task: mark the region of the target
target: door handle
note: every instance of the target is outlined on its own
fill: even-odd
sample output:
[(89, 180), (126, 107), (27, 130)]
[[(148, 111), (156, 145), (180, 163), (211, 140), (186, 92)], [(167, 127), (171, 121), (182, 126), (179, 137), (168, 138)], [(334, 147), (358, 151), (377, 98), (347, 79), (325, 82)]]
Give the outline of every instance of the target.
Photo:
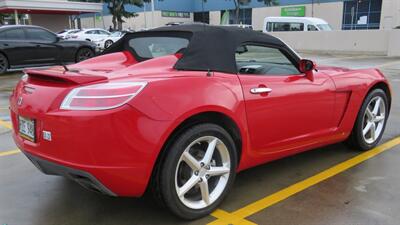
[(272, 89), (271, 88), (263, 87), (259, 87), (257, 88), (252, 88), (250, 91), (250, 93), (255, 94), (259, 94), (268, 93), (272, 92)]

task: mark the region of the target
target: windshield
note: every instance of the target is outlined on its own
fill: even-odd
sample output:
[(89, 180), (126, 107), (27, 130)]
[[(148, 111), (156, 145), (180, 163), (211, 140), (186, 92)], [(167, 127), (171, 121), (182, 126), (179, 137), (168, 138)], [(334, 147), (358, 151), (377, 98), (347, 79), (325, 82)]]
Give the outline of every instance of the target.
[(157, 37), (151, 36), (153, 37), (140, 37), (134, 38), (129, 41), (129, 45), (135, 52), (138, 56), (144, 59), (149, 59), (169, 55), (177, 53), (182, 51), (188, 46), (189, 42), (188, 38), (178, 37), (160, 37), (162, 36)]
[(110, 35), (112, 37), (120, 37), (121, 36), (121, 32), (115, 32)]
[(329, 24), (317, 24), (317, 27), (322, 31), (332, 31), (332, 29)]

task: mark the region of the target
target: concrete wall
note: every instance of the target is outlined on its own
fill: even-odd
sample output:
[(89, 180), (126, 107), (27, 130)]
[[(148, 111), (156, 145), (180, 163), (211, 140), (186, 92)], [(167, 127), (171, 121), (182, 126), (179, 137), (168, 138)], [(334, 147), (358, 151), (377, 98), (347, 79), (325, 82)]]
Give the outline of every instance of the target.
[[(130, 28), (136, 30), (138, 30), (146, 27), (148, 28), (152, 28), (152, 12), (145, 12), (147, 13), (139, 12), (137, 17), (133, 17), (128, 19), (125, 19), (125, 23), (122, 24), (124, 29)], [(170, 22), (193, 22), (193, 13), (190, 13), (190, 18), (185, 18), (163, 17), (161, 15), (161, 11), (154, 11), (154, 20), (153, 27), (157, 27), (162, 26)], [(96, 20), (92, 17), (88, 17), (86, 18), (82, 18), (81, 21), (82, 28), (91, 28), (96, 27), (103, 28), (103, 21), (99, 18), (101, 20)], [(104, 27), (108, 29), (110, 25), (112, 26), (112, 15), (103, 16), (104, 20)]]
[[(306, 16), (311, 18), (313, 13), (315, 17), (321, 18), (325, 20), (331, 25), (334, 30), (341, 30), (343, 15), (343, 2), (333, 2), (329, 3), (314, 3), (314, 11), (311, 4), (301, 5), (306, 7)], [(264, 18), (268, 16), (280, 16), (281, 12), (281, 6), (276, 6), (274, 7), (253, 8), (252, 17), (253, 28), (256, 30), (262, 30), (263, 28)]]
[(59, 15), (39, 14), (30, 14), (31, 24), (44, 27), (54, 32), (57, 32), (66, 28), (69, 28), (69, 19), (68, 15)]
[(400, 1), (398, 0), (383, 0), (382, 5), (381, 24), (380, 28), (383, 29), (391, 29), (397, 26), (400, 26)]
[(357, 31), (343, 31), (321, 32), (274, 32), (270, 34), (280, 38), (288, 44), (298, 51), (303, 52), (333, 53), (352, 54), (384, 55), (393, 56), (400, 56), (400, 30), (361, 30)]

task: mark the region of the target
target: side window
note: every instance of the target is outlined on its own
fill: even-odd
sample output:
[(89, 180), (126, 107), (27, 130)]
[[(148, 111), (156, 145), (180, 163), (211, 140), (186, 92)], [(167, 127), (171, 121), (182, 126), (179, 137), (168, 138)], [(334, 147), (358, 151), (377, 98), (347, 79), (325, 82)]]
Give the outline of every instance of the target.
[(297, 68), (280, 50), (276, 48), (268, 47), (257, 45), (243, 45), (238, 47), (236, 51), (236, 60), (238, 71), (241, 74), (269, 75), (293, 75), (300, 74)]
[(304, 31), (304, 23), (299, 23), (281, 22), (276, 22), (275, 24), (274, 22), (273, 30), (276, 31)]
[(86, 31), (85, 34), (94, 34), (96, 32), (94, 31), (90, 30), (92, 31)]
[(307, 28), (308, 31), (318, 31), (318, 29), (313, 25), (308, 25)]
[(99, 30), (99, 33), (102, 35), (108, 35), (110, 34), (105, 31)]
[(46, 42), (50, 42), (51, 43), (56, 41), (56, 36), (48, 31), (36, 28), (26, 28), (27, 34), (28, 39), (31, 40)]
[(6, 30), (0, 33), (0, 39), (5, 40), (24, 40), (25, 38), (25, 34), (23, 30), (24, 29), (8, 29), (10, 30)]

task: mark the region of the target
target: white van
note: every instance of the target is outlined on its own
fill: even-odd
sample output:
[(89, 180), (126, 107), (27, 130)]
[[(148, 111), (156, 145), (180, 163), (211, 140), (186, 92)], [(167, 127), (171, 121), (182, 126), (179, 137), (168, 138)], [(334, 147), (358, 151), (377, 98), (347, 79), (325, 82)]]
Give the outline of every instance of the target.
[(332, 29), (328, 23), (324, 20), (319, 18), (309, 17), (266, 17), (264, 20), (263, 32), (273, 32), (296, 31), (331, 31)]

